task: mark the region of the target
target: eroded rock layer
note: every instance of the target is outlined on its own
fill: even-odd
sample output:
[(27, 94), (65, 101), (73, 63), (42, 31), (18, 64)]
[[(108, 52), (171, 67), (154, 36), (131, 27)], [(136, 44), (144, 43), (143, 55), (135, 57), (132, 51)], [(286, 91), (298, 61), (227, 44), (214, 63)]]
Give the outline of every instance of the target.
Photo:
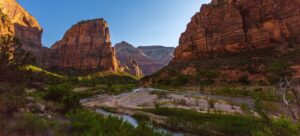
[(206, 4), (202, 6), (200, 11), (193, 16), (185, 31), (181, 35), (178, 46), (175, 51), (175, 57), (169, 65), (157, 74), (143, 79), (142, 82), (145, 85), (157, 84), (174, 85), (184, 85), (188, 84), (201, 85), (210, 85), (215, 83), (226, 84), (252, 84), (250, 83), (265, 84), (274, 83), (280, 79), (283, 75), (295, 70), (295, 77), (299, 77), (300, 51), (300, 4), (299, 0), (212, 0), (211, 4)]
[(300, 5), (298, 0), (219, 0), (213, 0), (212, 4), (203, 5), (200, 12), (196, 14), (188, 25), (186, 31), (181, 36), (179, 46), (176, 50), (174, 62), (182, 61), (195, 60), (213, 52), (236, 52), (240, 51), (282, 46), (282, 47), (293, 46), (292, 43), (300, 40)]
[[(171, 60), (173, 57), (174, 48), (170, 47), (156, 46), (145, 46), (137, 47), (137, 48), (132, 45), (124, 41), (115, 45), (117, 57), (124, 66), (134, 67), (136, 67), (130, 70), (132, 74), (133, 74), (139, 71), (142, 71), (143, 75), (150, 75), (158, 71), (168, 64)], [(136, 62), (137, 65), (135, 65), (131, 62)]]
[(42, 54), (40, 54), (40, 49), (42, 48), (42, 44), (41, 40), (43, 31), (37, 20), (32, 16), (21, 6), (20, 6), (16, 0), (0, 0), (1, 17), (0, 26), (0, 35), (10, 34), (15, 36), (19, 39), (23, 46), (22, 47), (26, 50), (31, 52), (36, 58), (38, 64), (41, 62)]
[(117, 61), (114, 48), (111, 45), (109, 30), (107, 22), (103, 19), (96, 19), (94, 20), (82, 21), (75, 25), (70, 28), (64, 35), (63, 39), (54, 44), (51, 48), (55, 50), (58, 57), (58, 62), (57, 67), (62, 68), (72, 68), (81, 70), (88, 69), (95, 69), (103, 71), (116, 71), (119, 69), (119, 65)]

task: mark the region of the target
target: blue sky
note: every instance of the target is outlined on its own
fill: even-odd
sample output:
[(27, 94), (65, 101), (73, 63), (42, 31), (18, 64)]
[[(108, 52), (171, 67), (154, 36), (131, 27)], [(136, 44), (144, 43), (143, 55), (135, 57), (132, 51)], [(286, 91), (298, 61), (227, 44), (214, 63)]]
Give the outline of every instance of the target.
[(185, 29), (187, 24), (193, 15), (200, 10), (201, 5), (210, 1), (211, 0), (18, 0), (19, 3), (37, 19), (44, 30), (43, 37), (43, 45), (49, 47), (56, 41), (61, 39), (66, 30), (70, 28), (74, 24), (82, 20), (98, 18), (103, 18), (109, 23), (111, 38), (113, 44), (117, 43), (121, 41), (126, 41), (136, 46), (149, 45), (177, 46), (180, 35)]

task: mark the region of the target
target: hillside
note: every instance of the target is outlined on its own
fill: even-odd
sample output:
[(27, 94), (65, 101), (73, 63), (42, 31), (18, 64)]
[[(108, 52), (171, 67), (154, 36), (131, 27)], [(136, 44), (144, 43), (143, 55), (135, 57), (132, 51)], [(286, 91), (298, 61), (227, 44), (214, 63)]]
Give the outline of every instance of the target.
[(278, 80), (283, 72), (289, 69), (292, 71), (299, 66), (300, 52), (299, 53), (300, 29), (299, 2), (292, 0), (279, 1), (277, 0), (265, 0), (267, 1), (254, 0), (250, 2), (246, 0), (213, 0), (212, 3), (202, 6), (200, 11), (193, 16), (185, 31), (181, 35), (178, 46), (175, 51), (175, 57), (169, 65), (157, 74), (144, 78), (142, 82), (145, 85), (158, 84), (195, 85), (204, 84), (208, 85), (217, 83), (222, 84), (268, 84)]

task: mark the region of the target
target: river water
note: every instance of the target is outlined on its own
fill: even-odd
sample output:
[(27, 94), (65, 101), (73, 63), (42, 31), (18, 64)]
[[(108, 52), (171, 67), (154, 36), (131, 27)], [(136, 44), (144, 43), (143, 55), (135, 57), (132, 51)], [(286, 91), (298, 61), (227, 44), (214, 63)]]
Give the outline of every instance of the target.
[[(105, 111), (106, 110), (101, 109), (97, 109), (96, 112), (102, 115), (106, 116), (110, 116), (117, 117), (129, 123), (136, 128), (139, 125), (137, 120), (130, 116), (121, 114), (117, 114)], [(173, 136), (185, 136), (185, 133), (181, 132), (176, 132), (163, 128), (157, 128), (158, 131), (160, 131), (164, 132)]]

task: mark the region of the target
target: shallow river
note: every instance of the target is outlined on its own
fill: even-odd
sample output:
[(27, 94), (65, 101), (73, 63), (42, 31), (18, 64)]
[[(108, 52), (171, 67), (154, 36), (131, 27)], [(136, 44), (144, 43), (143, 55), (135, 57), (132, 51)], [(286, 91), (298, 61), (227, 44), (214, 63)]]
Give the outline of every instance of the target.
[[(132, 126), (137, 127), (139, 126), (137, 125), (139, 125), (137, 120), (130, 116), (121, 114), (117, 114), (109, 112), (106, 111), (101, 109), (97, 109), (96, 112), (101, 114), (105, 116), (110, 116), (117, 117), (131, 124)], [(166, 132), (166, 133), (171, 135), (174, 136), (185, 136), (185, 133), (180, 132), (176, 132), (163, 128), (157, 128), (159, 131)]]

